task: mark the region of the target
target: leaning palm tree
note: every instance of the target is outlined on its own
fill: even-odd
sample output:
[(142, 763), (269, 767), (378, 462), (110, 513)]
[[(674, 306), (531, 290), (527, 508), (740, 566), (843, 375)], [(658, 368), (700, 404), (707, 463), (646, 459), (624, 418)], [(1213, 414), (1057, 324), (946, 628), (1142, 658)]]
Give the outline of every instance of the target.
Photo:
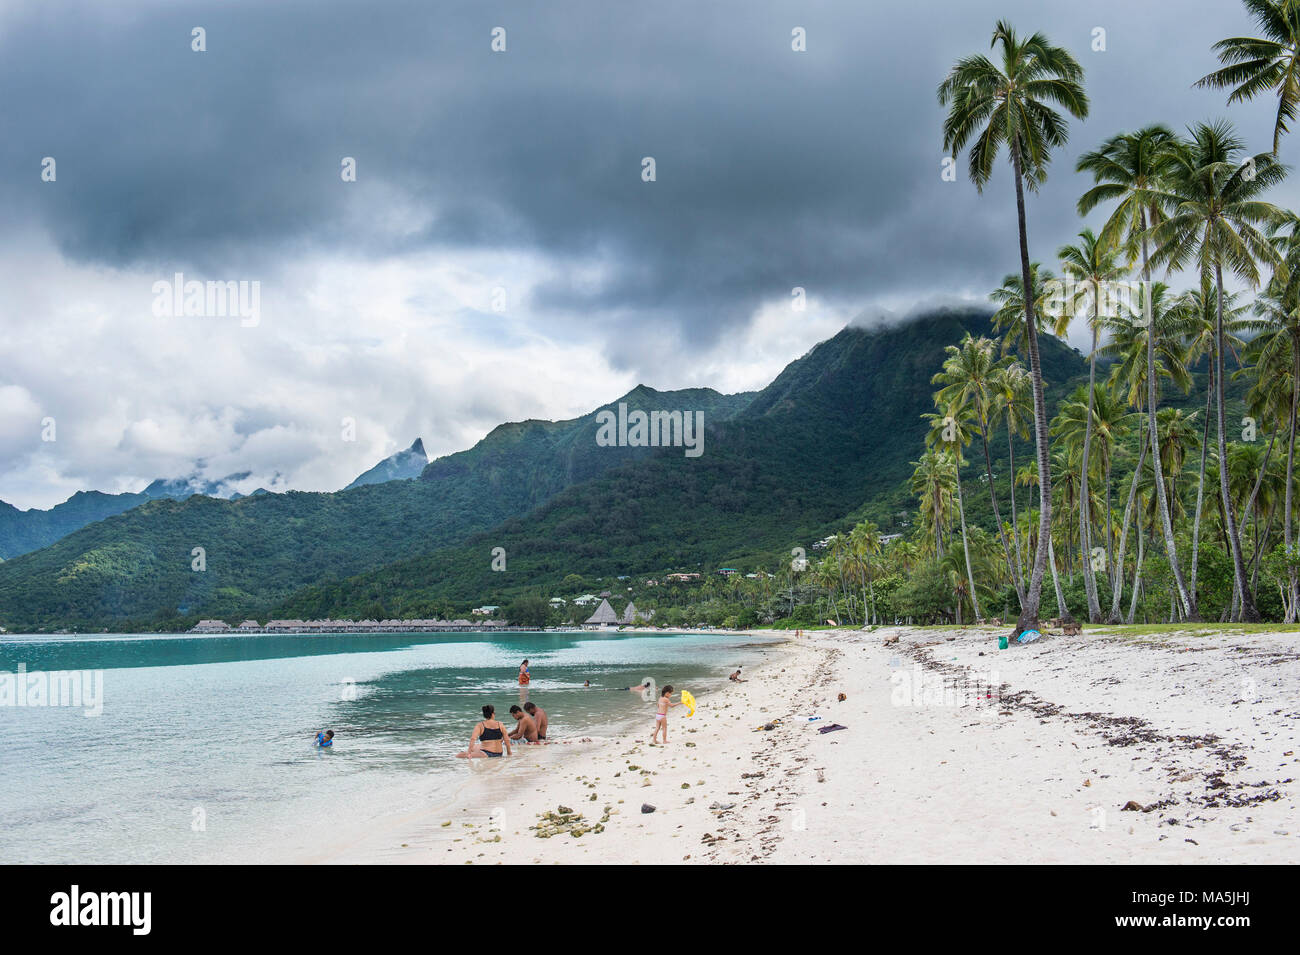
[[(1052, 150), (1065, 145), (1069, 127), (1057, 106), (1080, 120), (1088, 114), (1088, 100), (1082, 83), (1083, 69), (1066, 49), (1053, 45), (1039, 32), (1021, 40), (1007, 21), (997, 22), (990, 46), (1000, 48), (1000, 64), (979, 53), (958, 60), (938, 89), (939, 104), (950, 107), (943, 127), (944, 147), (958, 153), (970, 142), (969, 175), (979, 190), (990, 180), (998, 153), (1005, 145), (1013, 168), (1017, 210), (1022, 288), (1032, 289), (1024, 194), (1026, 184), (1033, 191), (1045, 181)], [(1047, 557), (1051, 503), (1048, 423), (1036, 326), (1029, 294), (1025, 296), (1026, 332), (1035, 411), (1036, 454), (1039, 466), (1040, 538), (1033, 569), (1016, 629), (1036, 628)]]
[(1272, 155), (1277, 156), (1281, 135), (1289, 131), (1289, 122), (1295, 119), (1300, 101), (1300, 5), (1292, 0), (1242, 0), (1264, 35), (1257, 37), (1232, 37), (1220, 41), (1213, 46), (1223, 66), (1199, 80), (1196, 85), (1203, 88), (1233, 88), (1227, 103), (1246, 101), (1266, 91), (1276, 91), (1278, 105), (1274, 128)]
[(1092, 562), (1088, 482), (1094, 405), (1096, 390), (1096, 362), (1103, 304), (1111, 298), (1109, 291), (1113, 284), (1123, 273), (1115, 248), (1103, 242), (1088, 228), (1079, 233), (1079, 243), (1061, 247), (1056, 254), (1062, 263), (1062, 271), (1075, 282), (1078, 293), (1067, 297), (1062, 312), (1066, 320), (1081, 310), (1091, 332), (1091, 342), (1085, 427), (1081, 451), (1080, 546), (1083, 559), (1082, 567), (1090, 622), (1100, 623), (1101, 614)]
[[(1161, 180), (1171, 168), (1172, 145), (1177, 141), (1165, 126), (1152, 125), (1131, 133), (1119, 134), (1106, 141), (1099, 149), (1081, 156), (1077, 164), (1078, 171), (1092, 172), (1096, 184), (1081, 197), (1078, 204), (1079, 214), (1085, 214), (1104, 201), (1118, 200), (1115, 208), (1102, 230), (1103, 241), (1122, 245), (1130, 265), (1135, 264), (1140, 253), (1144, 288), (1151, 288), (1149, 230), (1162, 221), (1165, 192)], [(1189, 619), (1197, 619), (1196, 592), (1186, 585), (1178, 558), (1169, 505), (1160, 473), (1160, 460), (1153, 443), (1152, 453), (1155, 470), (1155, 502), (1166, 551), (1185, 616)], [(1155, 366), (1156, 335), (1148, 335), (1146, 339), (1148, 439), (1154, 442), (1157, 434), (1156, 418), (1158, 413)], [(1151, 314), (1144, 313), (1138, 323), (1151, 324)]]
[[(1285, 168), (1268, 153), (1242, 159), (1243, 145), (1228, 122), (1200, 123), (1191, 129), (1191, 141), (1177, 143), (1170, 152), (1166, 191), (1159, 200), (1171, 210), (1168, 218), (1154, 227), (1152, 235), (1157, 247), (1153, 258), (1173, 271), (1195, 263), (1199, 272), (1214, 274), (1216, 295), (1215, 371), (1219, 461), (1227, 460), (1223, 367), (1225, 342), (1223, 333), (1224, 267), (1253, 288), (1260, 285), (1259, 261), (1281, 267), (1282, 257), (1259, 226), (1275, 225), (1285, 217), (1279, 208), (1260, 199), (1261, 194), (1285, 177)], [(1227, 469), (1220, 466), (1220, 487), (1236, 583), (1242, 594), (1242, 620), (1255, 623), (1260, 619), (1247, 585), (1240, 538), (1228, 496)]]

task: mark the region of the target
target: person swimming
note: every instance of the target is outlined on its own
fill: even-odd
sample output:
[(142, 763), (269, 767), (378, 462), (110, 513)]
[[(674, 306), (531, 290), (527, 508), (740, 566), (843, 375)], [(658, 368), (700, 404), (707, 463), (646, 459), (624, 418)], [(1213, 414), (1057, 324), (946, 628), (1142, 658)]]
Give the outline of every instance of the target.
[(472, 733), (470, 742), (466, 751), (455, 755), (459, 758), (501, 758), (503, 744), (505, 749), (505, 755), (512, 755), (510, 743), (504, 732), (504, 727), (494, 716), (495, 711), (493, 705), (487, 704), (482, 707), (483, 720), (477, 723)]
[(334, 730), (325, 730), (327, 731), (317, 733), (315, 740), (315, 745), (319, 748), (323, 748), (332, 747), (332, 741), (334, 734)]

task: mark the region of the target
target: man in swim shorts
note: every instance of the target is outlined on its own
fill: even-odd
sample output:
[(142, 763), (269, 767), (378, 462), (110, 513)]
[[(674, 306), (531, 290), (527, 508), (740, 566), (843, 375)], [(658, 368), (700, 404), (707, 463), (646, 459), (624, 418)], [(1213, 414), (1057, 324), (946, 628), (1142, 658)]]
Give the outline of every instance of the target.
[(517, 726), (515, 730), (510, 732), (509, 736), (513, 741), (522, 739), (529, 743), (536, 743), (538, 739), (538, 733), (536, 723), (519, 705), (511, 705), (510, 714), (517, 720)]
[(547, 737), (547, 730), (549, 721), (546, 712), (530, 701), (524, 704), (523, 708), (534, 721), (537, 729), (537, 737), (538, 741), (545, 741)]

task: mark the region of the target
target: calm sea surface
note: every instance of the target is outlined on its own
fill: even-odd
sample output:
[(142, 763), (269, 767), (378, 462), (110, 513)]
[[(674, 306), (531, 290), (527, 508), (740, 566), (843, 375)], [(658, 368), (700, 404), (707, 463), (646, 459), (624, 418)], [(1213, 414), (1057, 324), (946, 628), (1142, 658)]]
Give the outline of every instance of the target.
[[(0, 863), (78, 863), (298, 861), (379, 819), (448, 802), (472, 771), (452, 754), (464, 749), (482, 704), (491, 702), (509, 726), (508, 706), (522, 701), (515, 677), (522, 658), (530, 658), (533, 679), (527, 695), (549, 712), (552, 738), (614, 732), (651, 710), (631, 694), (614, 690), (647, 677), (707, 694), (737, 665), (754, 663), (762, 654), (755, 638), (697, 634), (603, 635), (584, 633), (281, 636), (120, 635), (0, 637), (0, 680), (24, 666), (28, 685), (58, 671), (96, 673), (84, 686), (102, 686), (102, 714), (87, 716), (87, 699), (79, 706), (0, 706)], [(332, 751), (312, 747), (315, 732), (327, 728), (337, 733)]]

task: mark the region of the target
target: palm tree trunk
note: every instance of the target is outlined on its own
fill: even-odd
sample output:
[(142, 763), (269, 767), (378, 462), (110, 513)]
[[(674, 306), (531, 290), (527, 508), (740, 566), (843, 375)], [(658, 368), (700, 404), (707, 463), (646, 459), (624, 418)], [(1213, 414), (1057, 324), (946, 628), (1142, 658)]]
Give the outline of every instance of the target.
[(1133, 587), (1128, 615), (1126, 623), (1133, 624), (1142, 581), (1141, 577), (1145, 554), (1144, 547), (1145, 539), (1143, 523), (1139, 520), (1137, 528), (1138, 545)]
[(1138, 483), (1147, 452), (1148, 445), (1143, 439), (1144, 420), (1139, 419), (1139, 458), (1133, 474), (1122, 526), (1116, 557), (1115, 573), (1112, 582), (1112, 607), (1106, 622), (1113, 624), (1121, 622), (1120, 609), (1123, 586), (1123, 568), (1127, 539)]
[(979, 423), (981, 440), (986, 466), (986, 472), (995, 522), (1003, 548), (1009, 571), (1013, 577), (1013, 582), (1019, 599), (1023, 602), (1024, 598), (1023, 584), (1012, 561), (1010, 550), (996, 497), (996, 493), (988, 444), (988, 437), (981, 411), (981, 417)]
[[(1243, 511), (1241, 526), (1245, 528), (1251, 521), (1252, 515), (1274, 445), (1277, 433), (1276, 427), (1271, 434), (1266, 453), (1250, 495)], [(1252, 556), (1252, 562), (1257, 569), (1261, 543), (1259, 533), (1258, 518), (1253, 525), (1254, 544)], [(1250, 590), (1257, 601), (1257, 588), (1253, 570)]]
[(1057, 607), (1057, 617), (1063, 622), (1073, 619), (1066, 605), (1054, 556), (1054, 548), (1049, 535), (1048, 548), (1048, 562), (1051, 568)]
[(1210, 419), (1212, 411), (1212, 401), (1214, 393), (1214, 363), (1211, 361), (1207, 391), (1201, 451), (1197, 498), (1193, 528), (1192, 551), (1190, 574), (1190, 589), (1195, 593), (1197, 584), (1200, 530), (1203, 507), (1205, 478), (1208, 448)]
[(1107, 457), (1106, 470), (1106, 493), (1105, 497), (1106, 511), (1106, 542), (1107, 562), (1106, 571), (1108, 581), (1112, 579), (1114, 562), (1113, 557), (1112, 495), (1112, 473), (1113, 453)]
[[(1018, 578), (1021, 582), (1021, 589), (1023, 589), (1024, 571), (1017, 515), (1017, 510), (1013, 436), (1010, 424), (1008, 421), (1009, 468), (1010, 478), (1011, 506), (1012, 526)], [(1023, 601), (1023, 597), (1019, 592), (1017, 597)]]
[(1016, 628), (1018, 632), (1037, 628), (1042, 586), (1048, 555), (1050, 536), (1051, 506), (1050, 443), (1034, 305), (1035, 292), (1033, 284), (1029, 257), (1023, 184), (1023, 170), (1019, 144), (1017, 139), (1012, 145), (1023, 292), (1026, 316), (1026, 327), (1035, 418), (1035, 433), (1040, 503), (1039, 538), (1030, 580)]
[(1100, 622), (1101, 616), (1091, 552), (1091, 518), (1089, 504), (1089, 461), (1095, 389), (1095, 372), (1099, 314), (1099, 295), (1094, 294), (1094, 320), (1092, 326), (1092, 349), (1090, 354), (1088, 399), (1080, 476), (1081, 480), (1079, 525), (1083, 575), (1087, 600), (1089, 621), (1094, 624)]
[(1224, 316), (1224, 296), (1221, 264), (1216, 262), (1216, 289), (1217, 293), (1215, 362), (1220, 486), (1227, 534), (1229, 539), (1236, 586), (1241, 592), (1243, 622), (1258, 623), (1260, 618), (1252, 596), (1246, 586), (1246, 575), (1240, 540), (1229, 492), (1226, 444), (1226, 426), (1223, 379), (1224, 373), (1223, 362), (1224, 340), (1223, 324)]
[(1300, 334), (1292, 333), (1292, 356), (1293, 360), (1292, 385), (1284, 511), (1284, 547), (1288, 560), (1289, 590), (1290, 594), (1289, 609), (1285, 619), (1285, 623), (1294, 623), (1296, 619), (1297, 596), (1300, 592), (1297, 577), (1297, 570), (1292, 559), (1292, 521), (1295, 441), (1296, 437), (1298, 404), (1297, 400), (1300, 396)]
[(1171, 512), (1165, 489), (1162, 464), (1159, 453), (1157, 418), (1157, 396), (1154, 346), (1156, 334), (1153, 317), (1152, 291), (1147, 240), (1145, 236), (1147, 221), (1145, 206), (1141, 212), (1144, 291), (1147, 326), (1147, 407), (1157, 507), (1169, 562), (1186, 618), (1190, 620), (1198, 619), (1194, 592), (1189, 593), (1178, 560), (1171, 518)]
[(967, 536), (967, 528), (964, 515), (962, 484), (959, 471), (960, 463), (955, 464), (957, 492), (966, 570), (974, 616), (977, 621), (982, 616), (978, 602), (978, 598), (975, 589)]

